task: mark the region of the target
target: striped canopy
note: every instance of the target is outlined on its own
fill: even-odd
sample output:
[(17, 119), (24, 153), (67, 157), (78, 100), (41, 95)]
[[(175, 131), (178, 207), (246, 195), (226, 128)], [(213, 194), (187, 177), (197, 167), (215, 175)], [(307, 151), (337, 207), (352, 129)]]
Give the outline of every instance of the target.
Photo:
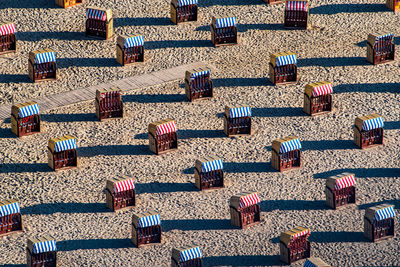
[(55, 147), (54, 152), (59, 152), (72, 149), (77, 149), (77, 145), (76, 140), (75, 138), (72, 138), (70, 139), (59, 141), (55, 143)]
[(251, 117), (251, 108), (249, 107), (239, 107), (237, 108), (231, 108), (230, 110), (229, 117), (232, 118), (247, 117)]
[(56, 241), (54, 240), (48, 240), (40, 242), (34, 244), (33, 247), (33, 254), (37, 254), (52, 251), (56, 251), (57, 249), (56, 245)]
[(16, 28), (14, 23), (8, 23), (10, 24), (5, 24), (0, 26), (0, 35), (5, 35), (12, 34), (16, 33)]
[(318, 97), (318, 96), (331, 94), (333, 92), (332, 85), (331, 83), (327, 84), (326, 84), (315, 87), (314, 88), (312, 92), (312, 96), (314, 97)]
[(161, 223), (160, 215), (159, 214), (155, 214), (157, 215), (154, 215), (142, 217), (139, 220), (138, 226), (139, 228), (148, 227), (156, 225), (160, 225)]
[(380, 221), (386, 219), (391, 218), (396, 216), (395, 210), (394, 210), (393, 206), (389, 206), (389, 207), (384, 208), (376, 211), (374, 217), (374, 221)]
[(221, 159), (219, 159), (217, 160), (205, 162), (202, 164), (201, 169), (202, 172), (208, 172), (212, 171), (219, 170), (223, 169), (223, 163)]
[(135, 189), (134, 179), (128, 179), (126, 180), (120, 181), (115, 183), (114, 186), (114, 192), (117, 193), (130, 190)]
[(303, 11), (307, 12), (308, 10), (308, 3), (305, 1), (287, 1), (286, 4), (286, 10), (293, 11)]
[(195, 72), (191, 74), (191, 80), (193, 80), (197, 77), (201, 76), (205, 76), (210, 75), (210, 70), (204, 70), (206, 71)]
[(15, 202), (6, 205), (0, 206), (0, 215), (1, 217), (6, 216), (11, 214), (20, 213), (20, 207), (19, 202)]
[(391, 34), (387, 34), (376, 36), (376, 38), (375, 42), (377, 42), (383, 39), (393, 39), (393, 35), (394, 37), (393, 33), (389, 33)]
[(218, 28), (231, 27), (236, 26), (236, 22), (237, 23), (236, 17), (230, 17), (228, 18), (220, 18), (216, 19), (216, 23), (215, 27)]
[(94, 19), (104, 21), (106, 21), (107, 17), (106, 12), (102, 10), (91, 9), (87, 9), (86, 18), (89, 19)]
[(291, 55), (286, 55), (277, 57), (276, 62), (276, 66), (282, 66), (292, 64), (297, 64), (297, 59), (295, 54), (289, 54)]
[(37, 114), (39, 114), (39, 106), (38, 104), (35, 104), (31, 105), (22, 107), (18, 110), (18, 114), (19, 118), (22, 118)]
[(239, 207), (242, 208), (248, 207), (259, 203), (261, 201), (259, 197), (258, 193), (253, 193), (248, 195), (247, 195), (240, 198), (240, 202)]
[(292, 240), (301, 236), (309, 235), (310, 234), (310, 230), (308, 229), (306, 229), (304, 230), (294, 234), (291, 236), (291, 240)]
[(204, 257), (203, 256), (202, 252), (200, 248), (201, 247), (194, 247), (189, 249), (181, 251), (180, 256), (179, 262), (184, 262), (198, 258)]
[(171, 121), (160, 125), (157, 125), (156, 132), (157, 135), (161, 135), (169, 133), (175, 132), (177, 131), (177, 127), (175, 121)]
[(383, 128), (384, 126), (383, 118), (381, 117), (376, 117), (378, 118), (374, 118), (367, 120), (364, 121), (362, 126), (362, 130), (367, 131), (379, 128)]
[(349, 175), (336, 180), (335, 189), (335, 190), (339, 190), (345, 188), (353, 186), (356, 184), (354, 175)]
[(196, 0), (178, 0), (178, 7), (190, 5), (197, 5), (198, 3), (198, 1)]
[(286, 141), (282, 143), (280, 148), (279, 153), (287, 153), (287, 152), (302, 148), (300, 140), (297, 138), (295, 139), (291, 139), (293, 140)]
[(307, 259), (303, 266), (304, 267), (317, 267), (319, 266), (315, 266), (312, 262)]
[(141, 34), (140, 36), (136, 36), (130, 37), (125, 39), (124, 47), (127, 48), (129, 48), (139, 46), (143, 46), (144, 44), (143, 36)]
[(40, 64), (50, 62), (55, 62), (56, 60), (55, 52), (43, 52), (45, 53), (41, 53), (35, 54), (34, 64)]

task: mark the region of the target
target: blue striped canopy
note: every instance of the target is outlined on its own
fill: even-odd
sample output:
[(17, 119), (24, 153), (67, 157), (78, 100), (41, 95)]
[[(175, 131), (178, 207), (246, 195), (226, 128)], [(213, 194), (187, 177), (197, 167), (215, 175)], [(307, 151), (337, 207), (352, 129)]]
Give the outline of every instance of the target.
[(139, 219), (138, 227), (140, 228), (152, 226), (156, 225), (160, 225), (161, 223), (160, 215), (159, 214), (155, 214), (157, 215), (154, 215), (143, 217)]
[(198, 1), (196, 0), (178, 0), (178, 7), (189, 5), (197, 5), (198, 3)]
[(378, 128), (382, 128), (384, 127), (384, 123), (382, 117), (376, 117), (378, 118), (369, 119), (371, 120), (366, 120), (364, 121), (362, 126), (362, 130), (367, 131), (372, 130)]
[(217, 160), (205, 162), (202, 164), (201, 169), (202, 172), (208, 172), (218, 170), (222, 170), (223, 168), (223, 163), (221, 159), (219, 159)]
[(1, 217), (6, 216), (11, 214), (20, 213), (20, 207), (19, 202), (14, 202), (16, 203), (12, 203), (2, 206), (0, 206), (0, 215)]
[(36, 64), (40, 64), (50, 62), (55, 62), (56, 60), (55, 52), (46, 52), (44, 53), (40, 53), (35, 55), (35, 58), (34, 63)]
[(34, 244), (33, 247), (33, 254), (37, 254), (52, 251), (56, 251), (57, 249), (56, 245), (56, 241), (54, 240), (46, 240), (48, 241), (39, 242)]
[(374, 217), (374, 221), (380, 221), (386, 219), (391, 218), (396, 216), (395, 210), (394, 210), (393, 206), (390, 206), (376, 211)]
[(183, 262), (198, 258), (201, 258), (203, 255), (201, 251), (200, 247), (194, 247), (189, 249), (188, 249), (181, 252), (180, 257), (180, 262)]
[(389, 34), (381, 35), (376, 37), (376, 41), (378, 41), (382, 39), (391, 38), (393, 38), (393, 33), (391, 33)]
[(229, 117), (232, 118), (247, 117), (251, 117), (251, 108), (249, 107), (240, 107), (238, 108), (231, 108), (230, 110)]
[(143, 46), (144, 44), (143, 36), (141, 35), (139, 36), (135, 36), (127, 38), (125, 40), (124, 46), (125, 48), (129, 48), (137, 46)]
[(307, 259), (303, 266), (304, 267), (318, 267), (316, 266), (312, 263), (312, 262)]
[(297, 59), (295, 54), (291, 54), (293, 55), (289, 55), (281, 56), (277, 57), (276, 62), (276, 66), (282, 66), (292, 64), (297, 64)]
[(204, 70), (206, 71), (195, 72), (191, 74), (191, 80), (192, 80), (199, 76), (203, 76), (210, 75), (210, 70)]
[(32, 104), (34, 105), (25, 106), (20, 108), (18, 112), (19, 119), (20, 118), (22, 118), (37, 114), (39, 114), (39, 105), (37, 104)]
[(297, 138), (282, 143), (280, 148), (279, 153), (284, 153), (298, 149), (300, 149), (302, 148), (300, 140)]
[(59, 141), (55, 143), (55, 147), (54, 152), (58, 152), (72, 149), (76, 149), (77, 148), (76, 139), (69, 139), (65, 140)]
[(216, 23), (215, 27), (218, 28), (231, 27), (236, 26), (237, 20), (236, 22), (236, 17), (230, 17), (228, 18), (220, 18), (216, 19)]

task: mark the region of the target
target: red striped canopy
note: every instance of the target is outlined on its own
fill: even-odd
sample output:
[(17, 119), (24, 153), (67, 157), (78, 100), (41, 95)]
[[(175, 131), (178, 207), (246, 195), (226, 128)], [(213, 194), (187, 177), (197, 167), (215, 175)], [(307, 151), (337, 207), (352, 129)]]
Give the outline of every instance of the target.
[(114, 192), (117, 193), (124, 191), (131, 190), (135, 188), (134, 181), (133, 179), (128, 179), (126, 180), (120, 181), (115, 183), (114, 186)]
[(356, 182), (355, 183), (355, 179), (354, 175), (348, 175), (350, 176), (343, 177), (339, 179), (336, 180), (335, 189), (336, 190), (338, 190), (352, 186), (354, 186)]
[(291, 240), (295, 239), (293, 238), (298, 238), (298, 237), (306, 235), (310, 235), (310, 233), (309, 229), (307, 229), (305, 230), (295, 234), (291, 237)]
[(308, 8), (307, 2), (303, 1), (287, 1), (286, 4), (286, 10), (293, 11), (303, 11), (307, 12)]
[(16, 32), (15, 24), (13, 23), (8, 23), (10, 24), (1, 25), (0, 28), (0, 35), (5, 35), (12, 34)]
[(175, 132), (177, 131), (177, 127), (175, 121), (171, 121), (157, 126), (156, 130), (156, 134), (159, 135), (161, 135), (169, 133)]
[(312, 92), (312, 96), (315, 97), (323, 95), (327, 95), (332, 93), (333, 92), (332, 85), (331, 83), (327, 84), (326, 84), (315, 87)]
[(242, 208), (248, 207), (259, 203), (261, 201), (259, 197), (258, 193), (253, 193), (248, 195), (247, 195), (240, 198), (240, 202), (239, 207)]

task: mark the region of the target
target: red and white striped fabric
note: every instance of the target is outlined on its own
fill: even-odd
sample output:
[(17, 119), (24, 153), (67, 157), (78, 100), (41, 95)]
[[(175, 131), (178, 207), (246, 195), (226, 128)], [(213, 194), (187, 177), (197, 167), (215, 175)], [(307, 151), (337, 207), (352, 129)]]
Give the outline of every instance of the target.
[(286, 4), (286, 10), (293, 11), (303, 11), (307, 12), (308, 8), (307, 2), (303, 1), (287, 1)]
[(156, 130), (156, 134), (159, 135), (161, 135), (169, 133), (175, 132), (177, 131), (177, 127), (175, 121), (171, 121), (157, 126)]
[(9, 23), (11, 24), (8, 24), (0, 26), (0, 35), (5, 35), (12, 34), (16, 32), (15, 24), (13, 23)]
[(303, 231), (295, 234), (290, 238), (292, 239), (297, 238), (301, 236), (308, 235), (310, 234), (310, 231), (307, 229)]
[(350, 176), (343, 177), (339, 179), (336, 180), (335, 189), (336, 190), (338, 190), (352, 186), (354, 186), (356, 182), (355, 183), (355, 179), (354, 175), (350, 175)]
[(104, 98), (110, 98), (115, 97), (121, 95), (122, 95), (122, 91), (114, 91), (110, 92), (107, 92), (101, 93), (101, 97)]
[(117, 193), (124, 191), (131, 190), (135, 188), (134, 181), (133, 179), (127, 179), (129, 180), (120, 181), (115, 183), (114, 186), (114, 192)]
[(332, 85), (333, 84), (326, 84), (324, 85), (318, 86), (313, 89), (312, 94), (313, 97), (317, 97), (318, 96), (331, 94), (333, 92)]
[(242, 208), (248, 207), (259, 203), (261, 201), (258, 195), (258, 193), (253, 193), (248, 195), (247, 195), (240, 198), (240, 202), (239, 207)]

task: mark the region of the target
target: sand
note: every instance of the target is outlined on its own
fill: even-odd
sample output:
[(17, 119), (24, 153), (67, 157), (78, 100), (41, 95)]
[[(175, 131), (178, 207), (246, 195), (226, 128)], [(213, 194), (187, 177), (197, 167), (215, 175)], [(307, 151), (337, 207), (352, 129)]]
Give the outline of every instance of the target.
[[(184, 244), (198, 244), (202, 248), (205, 266), (277, 266), (282, 264), (279, 260), (279, 234), (298, 225), (311, 228), (311, 254), (334, 266), (377, 266), (400, 265), (400, 237), (374, 244), (363, 239), (363, 216), (367, 207), (382, 203), (399, 204), (400, 186), (399, 141), (400, 125), (399, 60), (389, 64), (373, 66), (366, 63), (366, 38), (369, 32), (384, 31), (400, 35), (398, 16), (386, 9), (385, 5), (371, 1), (311, 1), (310, 22), (314, 29), (307, 31), (283, 30), (283, 5), (268, 6), (260, 0), (238, 1), (230, 0), (200, 1), (199, 21), (176, 26), (169, 22), (169, 2), (156, 0), (150, 5), (144, 0), (90, 1), (80, 6), (63, 10), (46, 1), (4, 0), (0, 5), (2, 19), (15, 21), (18, 29), (19, 49), (17, 54), (0, 58), (0, 102), (4, 104), (75, 89), (196, 61), (209, 62), (217, 68), (212, 74), (216, 96), (210, 100), (192, 103), (185, 101), (183, 80), (138, 90), (123, 98), (127, 113), (125, 118), (103, 122), (95, 120), (93, 101), (52, 110), (42, 114), (44, 132), (18, 140), (11, 134), (9, 119), (2, 123), (0, 131), (0, 199), (16, 198), (20, 201), (26, 232), (2, 238), (0, 245), (0, 266), (16, 266), (26, 263), (25, 249), (27, 237), (50, 232), (57, 240), (59, 265), (64, 266), (169, 266), (172, 248)], [(115, 58), (115, 41), (90, 40), (83, 35), (84, 8), (89, 5), (101, 5), (113, 9), (116, 34), (144, 34), (147, 62), (130, 67), (118, 67)], [(262, 223), (244, 231), (230, 226), (229, 197), (245, 190), (258, 190), (261, 198)], [(357, 181), (357, 205), (337, 212), (325, 207), (325, 178), (344, 171), (355, 172)], [(105, 208), (105, 180), (113, 176), (128, 173), (136, 179), (138, 206), (131, 211), (113, 213)], [(132, 212), (154, 210), (161, 214), (163, 232), (163, 244), (142, 249), (135, 248), (130, 242)], [(80, 165), (78, 169), (54, 173), (47, 165), (47, 143), (49, 138), (71, 133), (78, 138)], [(285, 173), (278, 173), (270, 167), (272, 140), (289, 135), (299, 135), (303, 146), (303, 168)], [(367, 150), (359, 150), (352, 142), (354, 117), (379, 112), (385, 119), (385, 146)], [(177, 119), (180, 150), (160, 156), (152, 155), (148, 149), (147, 128), (148, 123), (168, 117)], [(199, 192), (194, 185), (193, 167), (196, 159), (208, 155), (217, 155), (223, 159), (227, 187), (211, 192)], [(334, 113), (310, 118), (302, 112), (303, 94), (306, 83), (329, 79), (334, 85)], [(255, 135), (245, 138), (226, 138), (222, 131), (222, 114), (225, 104), (250, 104), (253, 114), (253, 123), (259, 129)], [(30, 49), (49, 47), (56, 50), (60, 77), (56, 82), (32, 84), (27, 76), (27, 60)], [(300, 81), (295, 85), (275, 87), (268, 80), (269, 54), (286, 50), (297, 52)], [(238, 17), (240, 45), (215, 49), (211, 46), (209, 26), (212, 14), (223, 16), (233, 15)], [(396, 216), (396, 234), (400, 233)], [(305, 261), (300, 261), (293, 266), (301, 266)]]

